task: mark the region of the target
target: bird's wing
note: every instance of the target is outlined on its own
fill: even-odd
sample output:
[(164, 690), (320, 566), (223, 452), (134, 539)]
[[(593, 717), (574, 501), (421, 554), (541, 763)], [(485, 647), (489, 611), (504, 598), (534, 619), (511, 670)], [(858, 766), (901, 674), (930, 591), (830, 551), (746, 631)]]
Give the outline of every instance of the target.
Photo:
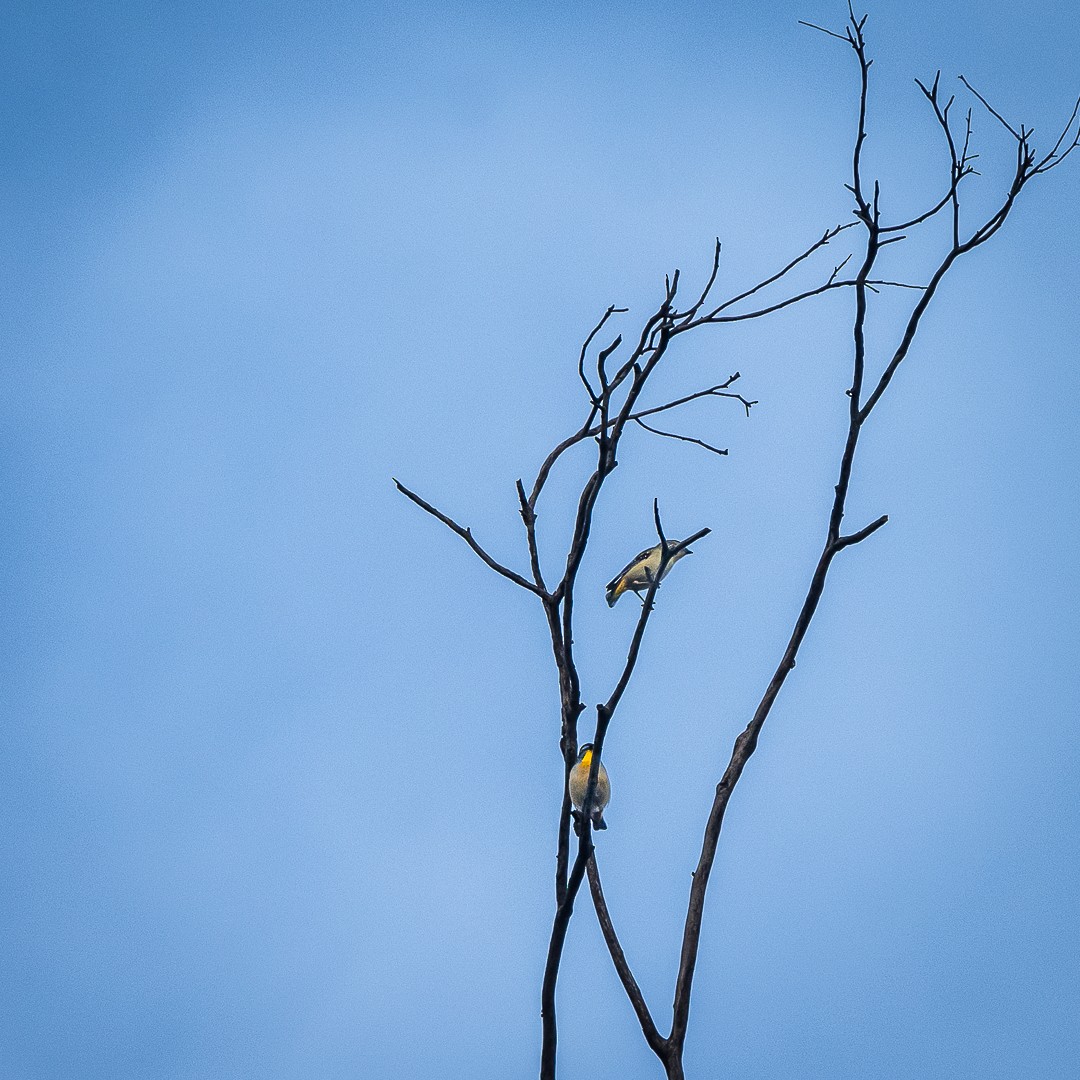
[(636, 565), (642, 561), (652, 552), (653, 548), (649, 548), (644, 550), (637, 555), (607, 584), (606, 589), (609, 590), (613, 589), (622, 578)]

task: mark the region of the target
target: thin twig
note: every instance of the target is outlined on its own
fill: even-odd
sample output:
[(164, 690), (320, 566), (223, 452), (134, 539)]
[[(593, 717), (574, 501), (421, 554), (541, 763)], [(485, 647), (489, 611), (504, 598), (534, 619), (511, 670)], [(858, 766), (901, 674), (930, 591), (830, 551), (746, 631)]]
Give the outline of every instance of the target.
[(677, 318), (689, 320), (693, 318), (704, 304), (708, 297), (714, 285), (717, 278), (722, 247), (719, 237), (716, 237), (711, 272), (704, 288), (697, 301), (685, 313), (681, 313)]
[[(718, 321), (714, 317), (779, 280), (842, 232), (854, 226), (857, 222), (847, 222), (825, 232), (821, 237), (779, 270), (751, 287), (727, 300), (712, 311), (709, 316), (704, 317), (704, 321)], [(685, 326), (680, 324), (680, 331), (703, 320), (690, 319)]]
[(1021, 141), (1021, 136), (1004, 118), (1000, 113), (991, 106), (988, 102), (968, 81), (962, 74), (957, 77), (964, 85), (983, 105), (991, 115), (997, 119), (1000, 123), (1017, 141)]
[(1033, 175), (1047, 172), (1061, 164), (1080, 144), (1080, 126), (1078, 126), (1076, 135), (1063, 153), (1059, 154), (1058, 152), (1080, 110), (1080, 98), (1078, 98), (1067, 122), (1053, 148), (1033, 169)]
[(500, 563), (487, 553), (475, 539), (469, 528), (462, 526), (396, 480), (392, 478), (395, 485), (402, 494), (440, 521), (458, 535), (463, 538), (484, 563), (501, 575), (523, 588), (543, 598), (547, 596), (546, 591)]
[(588, 349), (594, 339), (614, 313), (625, 313), (628, 309), (609, 306), (599, 321), (589, 334), (584, 342), (580, 351), (578, 367), (579, 377), (588, 392), (590, 400), (593, 404), (597, 404), (598, 398), (585, 373), (584, 365)]
[[(728, 398), (739, 401), (749, 417), (751, 408), (760, 402), (750, 400), (739, 394), (725, 392), (726, 388), (739, 378), (741, 374), (737, 372), (723, 383), (695, 392), (657, 406), (630, 413), (626, 418), (628, 422), (671, 410), (689, 402), (710, 396)], [(538, 475), (537, 483), (529, 497), (529, 504), (535, 507), (538, 496), (553, 466), (563, 454), (574, 446), (599, 434), (600, 426), (596, 424), (588, 427), (584, 427), (565, 439), (553, 449), (545, 460)], [(614, 424), (618, 418), (609, 418), (609, 425)]]
[(519, 507), (525, 528), (533, 579), (538, 588), (547, 596), (547, 591), (542, 572), (539, 556), (535, 524), (537, 515), (527, 499), (521, 478), (516, 481), (516, 488), (519, 499)]
[(728, 456), (728, 449), (716, 447), (696, 438), (665, 431), (651, 426), (638, 418), (634, 421), (644, 429), (656, 435), (694, 444), (720, 456)]

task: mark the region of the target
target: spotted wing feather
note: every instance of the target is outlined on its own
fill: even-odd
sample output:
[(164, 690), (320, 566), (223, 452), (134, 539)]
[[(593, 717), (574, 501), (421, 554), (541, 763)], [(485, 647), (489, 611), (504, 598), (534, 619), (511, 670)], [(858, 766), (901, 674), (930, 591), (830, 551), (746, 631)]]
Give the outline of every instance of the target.
[(613, 590), (620, 580), (636, 565), (644, 560), (654, 549), (650, 548), (642, 551), (635, 556), (606, 586), (607, 591)]

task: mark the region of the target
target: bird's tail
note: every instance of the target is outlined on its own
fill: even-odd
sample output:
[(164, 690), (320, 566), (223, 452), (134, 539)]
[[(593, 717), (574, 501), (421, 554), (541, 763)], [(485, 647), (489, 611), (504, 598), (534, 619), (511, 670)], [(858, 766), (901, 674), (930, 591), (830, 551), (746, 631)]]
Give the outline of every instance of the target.
[(593, 829), (598, 830), (607, 830), (607, 825), (602, 816), (602, 811), (596, 811), (593, 815)]

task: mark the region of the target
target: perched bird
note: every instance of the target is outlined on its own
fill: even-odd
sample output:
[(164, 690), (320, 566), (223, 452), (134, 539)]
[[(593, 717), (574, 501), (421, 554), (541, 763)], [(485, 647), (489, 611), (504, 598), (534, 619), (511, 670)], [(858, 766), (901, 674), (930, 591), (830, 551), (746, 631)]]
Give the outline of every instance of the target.
[[(589, 743), (581, 745), (577, 762), (570, 771), (568, 788), (572, 803), (577, 810), (581, 812), (585, 800), (592, 761), (593, 745)], [(591, 809), (592, 825), (596, 830), (605, 830), (607, 826), (601, 814), (610, 801), (610, 783), (604, 764), (600, 763)]]
[[(662, 549), (661, 544), (640, 552), (606, 587), (606, 599), (609, 606), (613, 606), (624, 592), (631, 591), (638, 593), (648, 590), (654, 580), (660, 565)], [(675, 563), (686, 555), (692, 553), (689, 548), (682, 548), (670, 555), (661, 578), (665, 577)], [(668, 544), (669, 551), (680, 542), (671, 540)]]

